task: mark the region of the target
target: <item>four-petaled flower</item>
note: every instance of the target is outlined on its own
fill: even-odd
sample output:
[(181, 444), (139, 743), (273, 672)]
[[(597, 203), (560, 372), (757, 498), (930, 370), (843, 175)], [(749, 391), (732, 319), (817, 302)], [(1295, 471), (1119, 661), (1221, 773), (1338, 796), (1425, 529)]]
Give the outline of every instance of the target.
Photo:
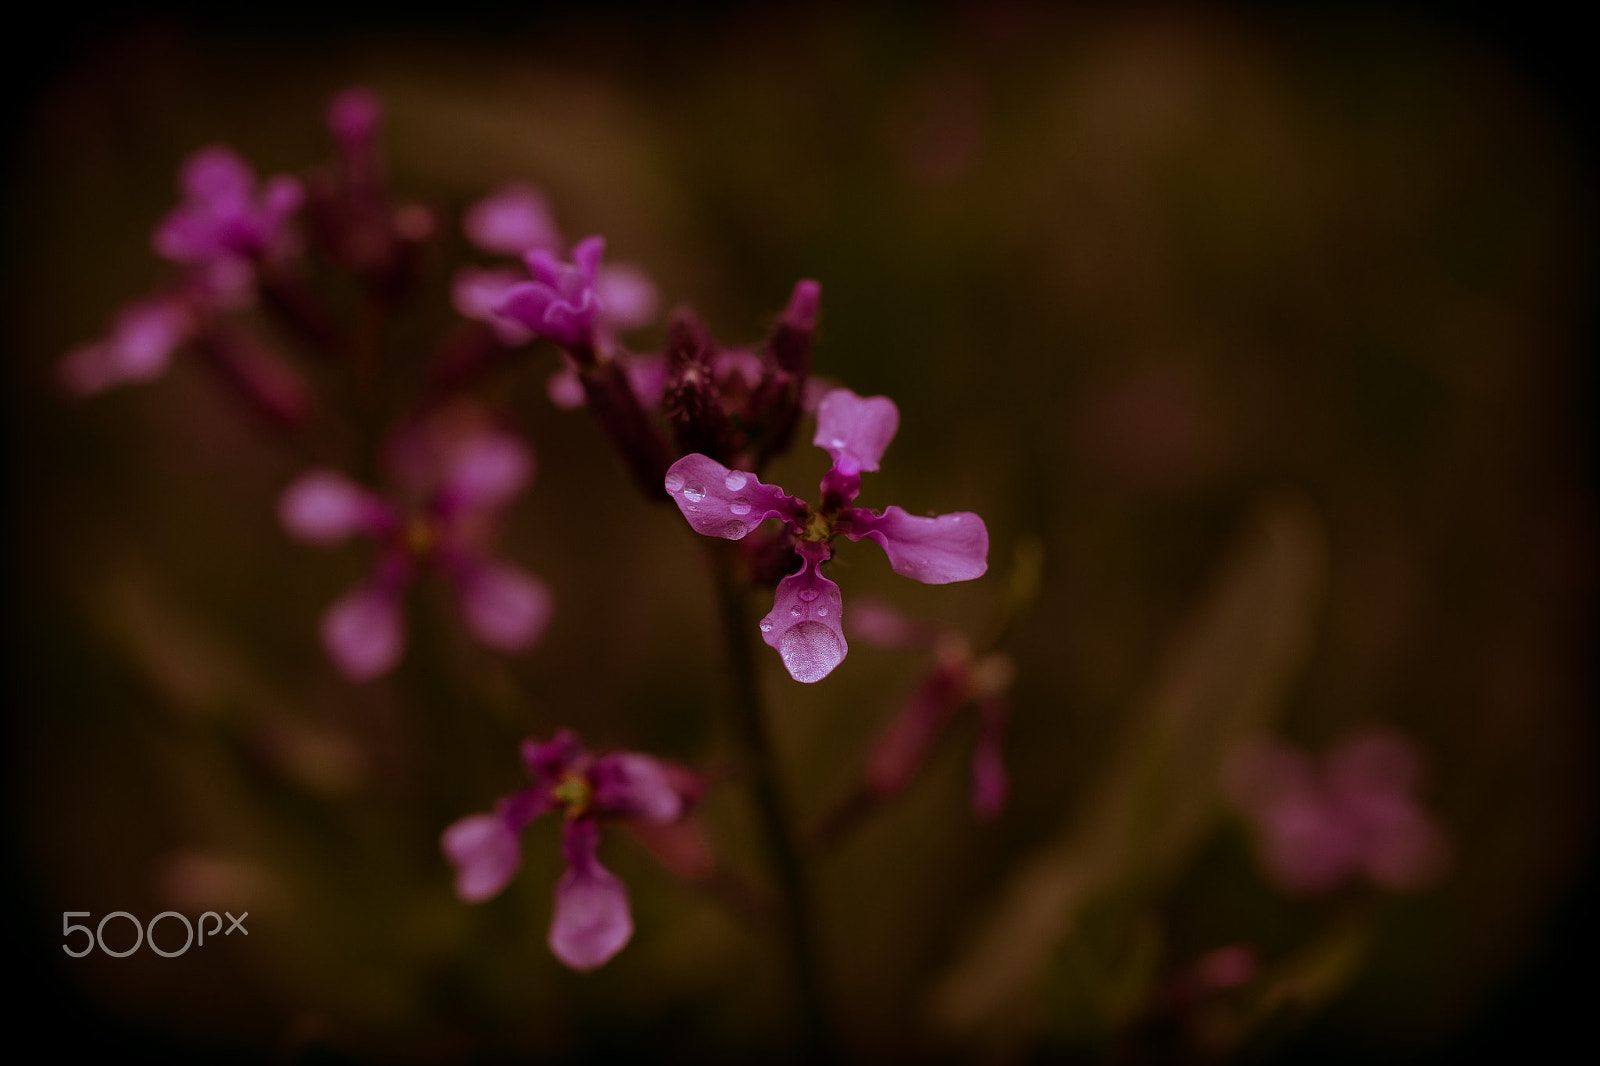
[(1423, 887), (1442, 873), (1446, 848), (1443, 834), (1412, 796), (1420, 773), (1419, 761), (1411, 745), (1391, 731), (1372, 729), (1350, 737), (1329, 752), (1319, 765), (1308, 754), (1282, 743), (1260, 740), (1242, 745), (1229, 760), (1225, 782), (1230, 802), (1253, 828), (1258, 859), (1270, 880), (1290, 893), (1311, 894), (1331, 890), (1361, 874), (1379, 886), (1403, 890)]
[(280, 521), (291, 534), (308, 543), (330, 545), (360, 533), (375, 539), (381, 550), (371, 579), (333, 604), (321, 619), (321, 635), (325, 648), (343, 673), (354, 681), (374, 678), (394, 667), (405, 646), (401, 597), (423, 565), (432, 565), (455, 585), (458, 606), (468, 630), (483, 644), (509, 653), (528, 649), (542, 637), (551, 609), (551, 596), (545, 583), (520, 569), (486, 554), (486, 543), (498, 512), (526, 485), (533, 471), (532, 454), (521, 442), (507, 434), (439, 415), (394, 437), (387, 458), (394, 493), (387, 497), (370, 491), (332, 470), (315, 470), (300, 477), (281, 495)]
[(814, 444), (828, 451), (834, 462), (821, 481), (821, 502), (817, 509), (744, 471), (730, 469), (702, 454), (690, 454), (673, 463), (665, 477), (665, 488), (693, 529), (704, 535), (739, 540), (768, 518), (780, 518), (794, 536), (801, 567), (778, 583), (772, 611), (759, 624), (765, 642), (777, 650), (790, 675), (799, 682), (815, 682), (826, 676), (845, 658), (848, 648), (841, 626), (842, 606), (838, 585), (820, 574), (821, 564), (830, 558), (832, 537), (841, 534), (853, 541), (870, 538), (885, 551), (895, 572), (932, 585), (979, 578), (987, 569), (988, 533), (981, 517), (968, 511), (923, 518), (892, 505), (879, 514), (849, 505), (859, 492), (862, 472), (875, 471), (898, 426), (898, 410), (887, 397), (862, 398), (843, 388), (825, 395), (818, 407)]
[(455, 891), (464, 902), (480, 902), (500, 893), (521, 865), (520, 835), (530, 822), (547, 811), (563, 811), (563, 849), (567, 869), (557, 883), (548, 943), (556, 957), (574, 970), (591, 970), (605, 964), (624, 947), (634, 933), (627, 892), (621, 881), (597, 862), (600, 819), (627, 821), (648, 826), (663, 826), (679, 821), (698, 798), (699, 783), (688, 771), (642, 754), (621, 751), (593, 758), (570, 731), (561, 730), (548, 742), (524, 741), (522, 759), (534, 784), (497, 802), (491, 813), (468, 816), (450, 825), (441, 836), (442, 849), (456, 870)]

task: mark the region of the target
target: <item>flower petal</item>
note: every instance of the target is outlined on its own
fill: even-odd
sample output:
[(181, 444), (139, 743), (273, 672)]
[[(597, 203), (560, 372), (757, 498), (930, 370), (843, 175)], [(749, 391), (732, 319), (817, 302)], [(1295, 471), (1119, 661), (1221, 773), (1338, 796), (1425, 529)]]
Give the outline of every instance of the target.
[(898, 430), (898, 410), (886, 396), (863, 398), (847, 389), (836, 389), (823, 397), (817, 409), (817, 424), (813, 444), (827, 450), (833, 459), (835, 468), (846, 475), (878, 470), (882, 455)]
[(333, 545), (358, 533), (377, 533), (393, 522), (392, 512), (382, 500), (341, 474), (330, 470), (315, 470), (303, 475), (286, 488), (279, 500), (278, 517), (285, 530), (298, 539), (314, 545)]
[(440, 837), (442, 850), (456, 869), (455, 892), (463, 902), (479, 902), (495, 896), (505, 888), (520, 866), (522, 857), (518, 835), (499, 812), (469, 816), (459, 820), (447, 828)]
[(773, 610), (759, 622), (763, 640), (777, 650), (791, 677), (803, 683), (813, 683), (828, 675), (846, 657), (848, 646), (841, 627), (842, 603), (838, 586), (819, 572), (820, 564), (830, 556), (826, 544), (801, 541), (795, 546), (803, 561), (800, 571), (781, 580), (776, 591)]
[(594, 791), (594, 805), (598, 813), (614, 814), (656, 824), (670, 823), (681, 816), (685, 805), (666, 770), (657, 760), (641, 754), (623, 752), (600, 757), (591, 767), (590, 778)]
[(735, 540), (741, 539), (768, 517), (783, 518), (798, 530), (808, 511), (803, 502), (786, 494), (781, 488), (762, 484), (752, 473), (730, 469), (703, 454), (695, 453), (680, 458), (669, 468), (664, 482), (665, 488), (693, 529), (701, 534)]
[(512, 565), (497, 561), (482, 561), (457, 573), (458, 605), (467, 628), (485, 645), (507, 653), (524, 651), (536, 644), (543, 635), (551, 615), (552, 595), (544, 582)]
[(896, 718), (881, 735), (867, 760), (864, 777), (867, 790), (879, 797), (891, 797), (903, 791), (923, 765), (934, 742), (945, 728), (965, 695), (965, 663), (948, 664), (940, 663), (930, 672), (913, 692)]
[(599, 831), (590, 818), (566, 823), (564, 849), (569, 865), (555, 888), (555, 905), (547, 941), (556, 958), (574, 970), (588, 971), (605, 964), (625, 946), (634, 932), (626, 889), (616, 877), (600, 865), (595, 857)]
[(404, 649), (404, 629), (398, 589), (385, 584), (362, 587), (335, 602), (323, 615), (320, 628), (324, 647), (342, 673), (352, 681), (370, 680), (388, 672), (398, 661)]
[(521, 324), (496, 312), (512, 288), (527, 281), (520, 273), (509, 269), (483, 269), (472, 266), (466, 266), (457, 271), (453, 278), (451, 292), (452, 306), (464, 317), (491, 325), (501, 343), (509, 347), (517, 347), (532, 339), (533, 333)]
[(466, 236), (480, 251), (517, 257), (536, 247), (554, 252), (560, 247), (561, 239), (546, 200), (540, 192), (525, 183), (508, 183), (470, 207), (463, 215), (462, 224)]
[(934, 645), (937, 635), (932, 627), (926, 623), (909, 618), (884, 601), (869, 597), (853, 600), (850, 628), (851, 635), (881, 648), (907, 650), (929, 648)]
[(941, 584), (977, 578), (986, 572), (989, 538), (982, 518), (971, 512), (960, 512), (930, 517), (913, 516), (897, 506), (889, 506), (880, 517), (863, 508), (853, 508), (842, 512), (836, 528), (854, 542), (866, 537), (875, 541), (887, 554), (894, 572), (928, 584)]
[(595, 289), (601, 303), (600, 326), (611, 333), (626, 332), (649, 324), (656, 315), (659, 305), (659, 296), (656, 286), (644, 271), (630, 264), (616, 263), (598, 270), (595, 282)]
[(546, 743), (529, 738), (521, 744), (521, 755), (526, 769), (533, 781), (535, 789), (544, 790), (555, 786), (566, 772), (587, 762), (588, 754), (572, 730), (561, 729)]
[(439, 488), (438, 509), (445, 514), (454, 514), (464, 510), (490, 510), (505, 505), (520, 492), (532, 477), (534, 463), (531, 451), (521, 440), (507, 433), (484, 429), (464, 436), (447, 450)]

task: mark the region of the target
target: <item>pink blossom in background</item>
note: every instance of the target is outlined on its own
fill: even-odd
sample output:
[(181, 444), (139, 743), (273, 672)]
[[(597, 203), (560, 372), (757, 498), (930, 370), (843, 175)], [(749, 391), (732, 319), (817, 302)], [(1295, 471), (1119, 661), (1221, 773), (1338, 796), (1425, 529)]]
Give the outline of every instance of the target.
[(892, 505), (881, 514), (849, 506), (859, 492), (862, 472), (875, 471), (898, 426), (898, 410), (887, 397), (862, 398), (844, 388), (827, 393), (818, 407), (814, 444), (827, 450), (834, 461), (821, 483), (821, 504), (816, 510), (775, 486), (763, 485), (753, 474), (727, 468), (704, 454), (688, 454), (671, 465), (664, 486), (693, 530), (704, 535), (739, 541), (767, 518), (780, 518), (793, 534), (801, 567), (778, 583), (772, 611), (759, 622), (764, 641), (776, 650), (793, 679), (808, 683), (819, 681), (841, 663), (849, 650), (842, 628), (842, 597), (836, 584), (821, 574), (821, 565), (831, 557), (831, 539), (839, 533), (854, 541), (869, 537), (883, 548), (895, 572), (932, 585), (977, 578), (987, 570), (988, 533), (980, 516), (967, 512), (920, 518)]
[(1442, 832), (1413, 796), (1420, 779), (1420, 763), (1412, 746), (1396, 733), (1374, 728), (1347, 738), (1320, 760), (1283, 743), (1260, 739), (1240, 747), (1228, 762), (1225, 782), (1227, 797), (1253, 830), (1258, 859), (1270, 881), (1297, 895), (1327, 892), (1360, 877), (1388, 889), (1406, 890), (1424, 887), (1443, 873), (1447, 850)]
[(152, 242), (158, 254), (177, 263), (202, 265), (228, 259), (251, 260), (287, 249), (288, 223), (305, 198), (300, 181), (288, 175), (274, 175), (257, 189), (255, 174), (244, 160), (226, 146), (215, 145), (199, 150), (186, 161), (180, 173), (180, 187), (185, 200), (162, 220), (153, 234)]
[(1004, 731), (1011, 707), (1006, 694), (1014, 671), (1009, 657), (998, 653), (975, 657), (967, 641), (958, 633), (908, 619), (881, 601), (869, 600), (852, 608), (851, 633), (858, 638), (889, 649), (933, 651), (936, 663), (909, 696), (899, 714), (880, 733), (865, 762), (864, 785), (870, 793), (882, 799), (899, 794), (911, 783), (953, 717), (965, 706), (973, 705), (980, 720), (971, 763), (970, 805), (975, 816), (986, 821), (999, 815), (1004, 806), (1009, 786), (1003, 758)]
[(548, 943), (554, 955), (573, 970), (592, 970), (611, 960), (630, 940), (634, 929), (626, 888), (597, 861), (600, 821), (617, 821), (657, 830), (678, 824), (701, 796), (699, 778), (678, 766), (637, 753), (619, 752), (594, 758), (569, 730), (561, 730), (548, 742), (524, 741), (521, 754), (533, 785), (497, 802), (492, 812), (459, 819), (443, 832), (440, 846), (456, 871), (455, 892), (465, 902), (479, 902), (497, 895), (510, 881), (521, 864), (520, 835), (530, 821), (551, 810), (563, 812), (563, 853), (568, 867), (557, 883)]
[(327, 547), (361, 534), (377, 542), (378, 560), (368, 580), (336, 601), (322, 617), (322, 643), (341, 672), (353, 680), (369, 680), (390, 671), (404, 651), (403, 595), (423, 567), (432, 567), (453, 584), (462, 622), (480, 643), (500, 651), (521, 652), (539, 642), (552, 611), (549, 589), (540, 579), (490, 554), (487, 547), (499, 514), (532, 478), (532, 453), (513, 436), (446, 413), (400, 431), (391, 441), (387, 457), (391, 491), (376, 493), (329, 469), (302, 474), (279, 498), (279, 519), (288, 533), (309, 544)]

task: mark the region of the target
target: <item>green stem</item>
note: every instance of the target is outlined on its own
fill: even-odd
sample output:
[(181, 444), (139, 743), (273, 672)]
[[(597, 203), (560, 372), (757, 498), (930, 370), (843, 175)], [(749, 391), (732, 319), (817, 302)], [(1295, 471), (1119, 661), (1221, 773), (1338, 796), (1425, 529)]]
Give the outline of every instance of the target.
[(738, 574), (740, 561), (733, 543), (717, 542), (711, 545), (719, 602), (734, 683), (736, 724), (747, 755), (757, 809), (771, 852), (771, 861), (778, 884), (782, 917), (805, 1029), (801, 1046), (805, 1061), (835, 1061), (819, 978), (809, 894), (793, 830), (781, 799), (775, 753), (760, 692), (753, 637), (754, 629), (748, 610), (748, 583)]

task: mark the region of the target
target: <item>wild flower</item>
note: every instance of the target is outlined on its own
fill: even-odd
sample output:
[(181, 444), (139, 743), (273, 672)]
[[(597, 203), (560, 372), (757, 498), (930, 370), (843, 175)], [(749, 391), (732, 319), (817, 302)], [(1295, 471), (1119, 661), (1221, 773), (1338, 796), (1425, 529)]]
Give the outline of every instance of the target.
[(355, 681), (384, 675), (400, 660), (404, 647), (403, 594), (425, 565), (442, 573), (455, 587), (457, 604), (466, 628), (484, 645), (507, 652), (525, 651), (541, 638), (551, 611), (551, 595), (543, 581), (488, 553), (486, 546), (498, 514), (531, 480), (533, 454), (516, 438), (445, 412), (396, 434), (387, 453), (391, 492), (383, 495), (364, 488), (334, 470), (320, 469), (303, 474), (284, 491), (279, 504), (280, 521), (290, 534), (310, 544), (333, 545), (358, 534), (372, 538), (379, 547), (377, 562), (369, 579), (334, 603), (322, 617), (320, 632), (325, 649), (343, 674)]
[(679, 821), (698, 800), (698, 780), (686, 770), (642, 754), (624, 751), (593, 757), (569, 730), (560, 730), (549, 742), (524, 741), (521, 755), (533, 785), (498, 801), (491, 813), (468, 816), (452, 824), (442, 833), (441, 848), (456, 870), (455, 891), (464, 902), (481, 902), (502, 892), (522, 863), (520, 836), (528, 824), (545, 812), (563, 813), (562, 846), (567, 868), (555, 886), (555, 904), (548, 936), (551, 952), (574, 970), (590, 970), (605, 964), (627, 944), (634, 931), (626, 887), (598, 862), (597, 851), (602, 820), (665, 826)]
[(776, 649), (793, 679), (810, 684), (828, 675), (845, 657), (849, 648), (842, 629), (842, 599), (837, 584), (821, 575), (820, 566), (831, 557), (831, 541), (840, 534), (853, 541), (870, 538), (885, 551), (894, 572), (932, 585), (979, 578), (987, 569), (988, 533), (981, 517), (968, 511), (922, 518), (892, 504), (881, 513), (849, 505), (859, 493), (862, 472), (874, 471), (898, 428), (898, 410), (887, 397), (863, 398), (844, 388), (829, 392), (818, 406), (814, 444), (828, 451), (834, 462), (821, 481), (819, 505), (815, 508), (742, 470), (730, 469), (705, 454), (693, 453), (674, 462), (667, 472), (664, 487), (692, 528), (703, 535), (739, 541), (768, 518), (780, 518), (792, 535), (801, 567), (778, 583), (772, 611), (759, 622), (764, 642)]

